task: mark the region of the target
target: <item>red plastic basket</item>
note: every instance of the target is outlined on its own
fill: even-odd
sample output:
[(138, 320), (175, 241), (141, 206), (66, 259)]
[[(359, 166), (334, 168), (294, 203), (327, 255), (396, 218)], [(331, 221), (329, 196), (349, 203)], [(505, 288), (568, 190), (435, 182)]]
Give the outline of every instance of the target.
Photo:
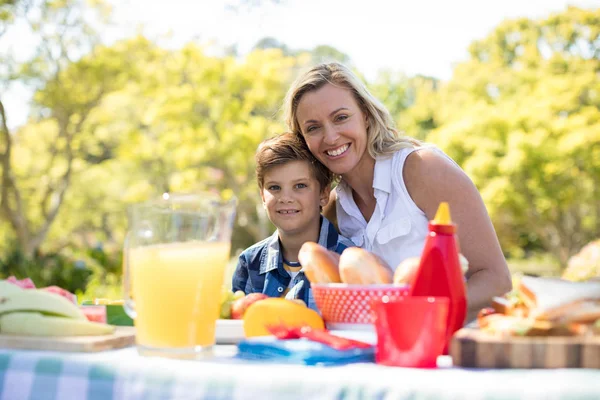
[(372, 299), (380, 299), (385, 296), (393, 298), (408, 296), (409, 292), (409, 285), (382, 284), (378, 285), (354, 285), (338, 283), (332, 284), (311, 284), (315, 301), (326, 323), (372, 324), (373, 320), (371, 305)]

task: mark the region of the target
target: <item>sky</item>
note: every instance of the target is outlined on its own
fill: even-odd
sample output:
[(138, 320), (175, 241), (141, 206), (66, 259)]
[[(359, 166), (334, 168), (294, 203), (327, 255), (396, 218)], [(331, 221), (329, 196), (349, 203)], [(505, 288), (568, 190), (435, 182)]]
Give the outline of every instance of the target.
[[(451, 77), (454, 65), (466, 58), (469, 44), (474, 40), (485, 38), (503, 19), (523, 17), (538, 19), (563, 10), (569, 5), (590, 8), (600, 8), (600, 0), (349, 0), (280, 0), (280, 4), (274, 4), (269, 0), (262, 0), (262, 6), (251, 9), (243, 8), (236, 13), (229, 8), (239, 0), (107, 0), (113, 4), (114, 26), (104, 32), (105, 40), (109, 42), (141, 32), (165, 46), (178, 47), (191, 40), (214, 43), (220, 46), (236, 45), (239, 53), (244, 55), (262, 38), (271, 36), (293, 49), (311, 49), (318, 45), (330, 45), (347, 54), (357, 69), (369, 79), (374, 78), (380, 69), (390, 69), (412, 75), (419, 73), (446, 80)], [(27, 115), (27, 91), (14, 90), (4, 96), (6, 106), (11, 115), (10, 126), (15, 127), (25, 122)]]
[(140, 23), (145, 24), (145, 32), (151, 35), (171, 34), (171, 43), (184, 42), (194, 37), (203, 40), (216, 39), (223, 44), (237, 43), (240, 51), (248, 51), (263, 37), (272, 36), (292, 48), (310, 48), (322, 44), (330, 45), (349, 55), (358, 69), (369, 77), (373, 77), (380, 68), (388, 68), (412, 74), (418, 73), (447, 79), (451, 76), (453, 64), (465, 58), (468, 46), (473, 40), (485, 37), (504, 19), (521, 17), (542, 18), (553, 12), (560, 12), (570, 4), (586, 8), (600, 7), (600, 0), (371, 0), (286, 0), (275, 6), (268, 0), (263, 0), (263, 6), (250, 12), (227, 12), (225, 5), (233, 4), (236, 0), (171, 0), (167, 3), (144, 0), (113, 0), (115, 15), (121, 23), (127, 24), (133, 33)]

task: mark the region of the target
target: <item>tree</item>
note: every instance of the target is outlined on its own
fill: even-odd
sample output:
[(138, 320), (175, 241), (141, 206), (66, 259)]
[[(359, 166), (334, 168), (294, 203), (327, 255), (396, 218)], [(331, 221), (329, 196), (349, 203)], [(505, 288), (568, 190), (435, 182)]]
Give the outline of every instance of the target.
[(281, 50), (284, 55), (289, 55), (290, 51), (286, 45), (275, 38), (271, 37), (265, 37), (260, 40), (255, 44), (254, 49), (266, 50), (267, 49), (277, 49)]
[(401, 73), (389, 70), (384, 70), (379, 72), (375, 80), (370, 86), (371, 90), (375, 96), (383, 102), (394, 118), (400, 132), (418, 139), (424, 140), (430, 131), (438, 127), (436, 119), (438, 104), (437, 90), (440, 84), (437, 79), (420, 75), (412, 77), (407, 76)]
[(24, 15), (28, 10), (31, 4), (31, 0), (0, 0), (0, 37), (4, 34), (10, 25), (18, 18)]
[(585, 244), (599, 235), (600, 215), (600, 84), (597, 75), (600, 70), (600, 10), (586, 10), (570, 7), (566, 11), (542, 20), (519, 19), (502, 22), (487, 38), (473, 43), (470, 48), (471, 59), (457, 66), (452, 79), (437, 92), (436, 126), (427, 138), (447, 151), (469, 174), (481, 191), (505, 248), (515, 250), (533, 242), (552, 254), (562, 265)]
[[(31, 59), (24, 63), (18, 63), (14, 58), (4, 73), (2, 85), (7, 86), (15, 80), (31, 85), (36, 91), (34, 99), (35, 118), (40, 121), (34, 139), (41, 153), (32, 154), (33, 164), (23, 163), (22, 143), (26, 142), (27, 130), (14, 133), (10, 132), (6, 108), (0, 98), (0, 128), (1, 134), (0, 161), (2, 168), (0, 195), (0, 211), (12, 229), (21, 250), (29, 257), (37, 252), (48, 233), (58, 214), (70, 184), (79, 154), (78, 148), (81, 131), (91, 110), (98, 105), (104, 95), (115, 82), (110, 75), (110, 69), (96, 64), (92, 56), (77, 62), (72, 61), (95, 47), (98, 37), (90, 22), (85, 21), (86, 15), (95, 10), (104, 15), (103, 3), (96, 2), (97, 8), (91, 9), (81, 1), (71, 0), (61, 2), (41, 1), (34, 3), (35, 13), (25, 14), (24, 21), (28, 23), (39, 44)], [(30, 173), (44, 178), (36, 182), (32, 181)], [(36, 126), (33, 120), (30, 128)]]
[(292, 71), (299, 61), (295, 58), (286, 56), (278, 49), (256, 50), (243, 59), (208, 56), (202, 47), (190, 44), (179, 50), (154, 49), (160, 56), (139, 64), (139, 71), (135, 81), (118, 93), (122, 107), (112, 112), (110, 120), (103, 127), (108, 130), (118, 129), (122, 138), (116, 153), (120, 161), (132, 166), (129, 188), (120, 194), (125, 201), (137, 201), (169, 191), (184, 191), (217, 190), (234, 194), (239, 201), (233, 249), (246, 246), (270, 234), (271, 227), (262, 209), (254, 176), (254, 153), (260, 141), (284, 129), (276, 117), (285, 91), (292, 78)]
[(331, 62), (338, 62), (346, 64), (350, 63), (351, 59), (348, 55), (331, 46), (327, 45), (318, 45), (310, 52), (314, 63)]

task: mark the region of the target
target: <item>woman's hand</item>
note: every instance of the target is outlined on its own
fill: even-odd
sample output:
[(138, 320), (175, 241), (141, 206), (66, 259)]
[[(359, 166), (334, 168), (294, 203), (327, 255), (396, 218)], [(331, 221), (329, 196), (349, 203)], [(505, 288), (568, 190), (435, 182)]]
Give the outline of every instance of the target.
[(460, 250), (468, 260), (467, 284), (468, 310), (467, 321), (474, 319), (480, 309), (490, 304), (492, 297), (502, 295), (512, 289), (511, 277), (495, 231), (480, 194), (471, 180), (454, 162), (432, 149), (424, 148), (409, 155), (405, 163), (403, 174), (404, 182), (411, 197), (415, 203), (426, 215), (429, 221), (433, 219), (441, 201), (449, 202), (452, 220), (456, 224)]

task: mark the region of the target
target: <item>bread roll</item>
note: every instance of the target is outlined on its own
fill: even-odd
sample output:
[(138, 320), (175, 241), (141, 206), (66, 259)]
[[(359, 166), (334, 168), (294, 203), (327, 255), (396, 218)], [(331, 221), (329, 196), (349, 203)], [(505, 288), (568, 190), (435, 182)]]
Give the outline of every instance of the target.
[(301, 248), (298, 254), (298, 259), (303, 268), (304, 274), (311, 283), (340, 283), (341, 281), (338, 267), (340, 255), (334, 252), (330, 251), (324, 247), (314, 242), (306, 242)]
[(462, 274), (464, 275), (467, 273), (469, 265), (469, 263), (465, 256), (461, 253), (459, 253), (459, 261), (461, 269)]
[[(420, 262), (420, 257), (412, 257), (402, 261), (397, 267), (394, 274), (394, 284), (412, 284), (415, 278)], [(465, 275), (468, 270), (468, 262), (465, 256), (459, 253), (459, 260), (462, 274)]]
[(393, 272), (387, 263), (382, 259), (376, 255), (368, 251), (358, 247), (351, 247), (344, 250), (340, 257), (339, 266), (339, 271), (342, 282), (349, 284), (390, 284), (393, 280)]
[(407, 284), (412, 285), (419, 267), (420, 261), (420, 257), (412, 257), (404, 260), (398, 265), (395, 271), (394, 276), (393, 282), (396, 284)]

